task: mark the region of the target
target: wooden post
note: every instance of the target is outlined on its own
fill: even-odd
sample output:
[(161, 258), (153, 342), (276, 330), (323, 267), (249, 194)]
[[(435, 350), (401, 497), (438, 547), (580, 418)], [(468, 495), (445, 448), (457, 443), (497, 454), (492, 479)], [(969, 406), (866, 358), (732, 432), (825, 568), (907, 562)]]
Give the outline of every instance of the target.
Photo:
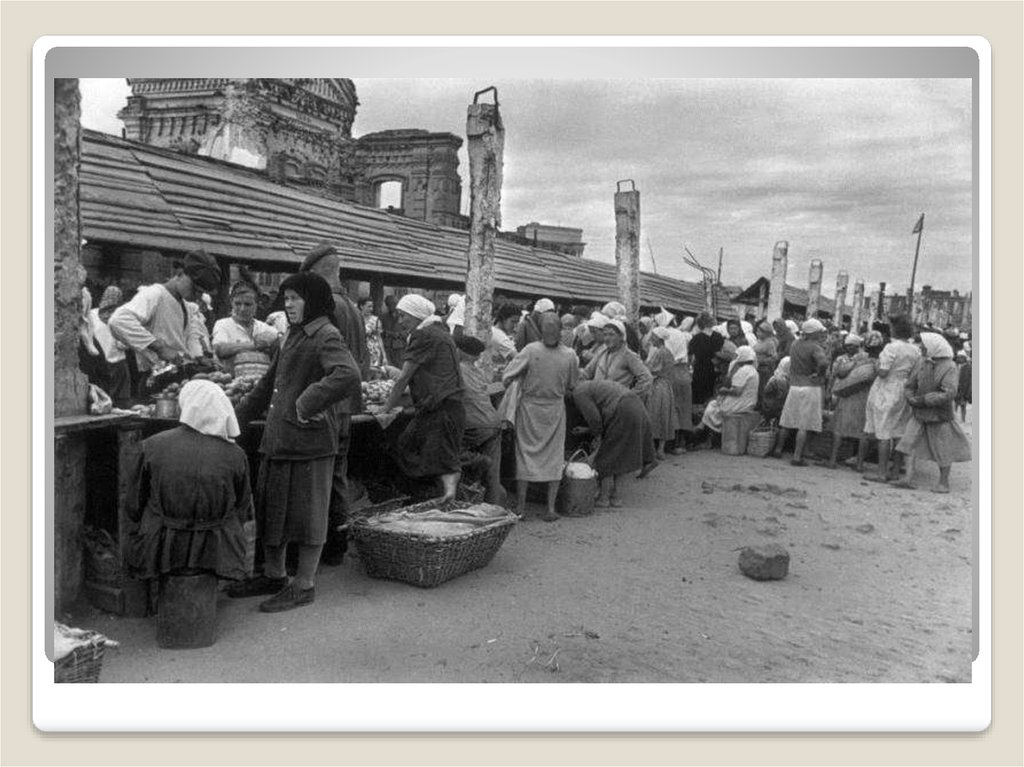
[(885, 307), (885, 294), (886, 282), (880, 282), (879, 284), (878, 299), (876, 307), (876, 313), (872, 313), (872, 317), (877, 317), (879, 322), (886, 322), (887, 318)]
[(868, 330), (871, 330), (876, 320), (877, 304), (876, 294), (873, 293), (865, 299), (865, 321), (867, 324)]
[(618, 181), (614, 201), (616, 232), (616, 262), (618, 270), (618, 287), (622, 302), (626, 309), (626, 322), (638, 327), (640, 302), (639, 285), (640, 229), (640, 194), (632, 180), (627, 180), (633, 186), (632, 190), (619, 191), (624, 181)]
[(853, 304), (851, 314), (851, 324), (850, 328), (852, 333), (860, 333), (860, 327), (864, 317), (864, 283), (859, 280), (854, 284)]
[(374, 315), (380, 317), (383, 310), (384, 288), (384, 279), (382, 275), (375, 275), (369, 282), (369, 295), (373, 308)]
[(148, 610), (148, 584), (142, 580), (127, 576), (127, 552), (133, 534), (138, 526), (128, 518), (126, 511), (128, 495), (133, 489), (131, 482), (138, 453), (141, 449), (142, 434), (141, 425), (132, 423), (118, 429), (118, 489), (117, 493), (118, 517), (118, 541), (123, 578), (121, 584), (122, 592), (120, 613), (128, 617), (144, 617)]
[(769, 285), (767, 282), (760, 285), (759, 298), (759, 305), (758, 318), (759, 320), (767, 318), (768, 304)]
[[(492, 87), (475, 94), (473, 104), (468, 107), (467, 122), (467, 148), (470, 170), (470, 230), (466, 287), (465, 332), (476, 337), (487, 344), (491, 336), (494, 275), (494, 244), (501, 221), (500, 207), (503, 165), (504, 130), (499, 110), (497, 90)], [(478, 103), (479, 95), (494, 90), (494, 104)], [(482, 355), (481, 360), (486, 373), (490, 374), (489, 355)]]
[(768, 320), (782, 319), (784, 314), (785, 288), (788, 266), (788, 241), (780, 241), (775, 244), (773, 252), (771, 278), (767, 309), (767, 316)]
[(216, 257), (215, 259), (220, 270), (220, 285), (216, 295), (212, 296), (215, 316), (220, 317), (229, 316), (231, 311), (230, 290), (232, 277), (231, 260), (221, 257)]
[(810, 264), (809, 274), (808, 301), (805, 318), (808, 319), (815, 318), (819, 309), (821, 290), (821, 286), (823, 271), (823, 265), (821, 259), (813, 259)]
[(836, 292), (835, 297), (835, 310), (834, 321), (837, 327), (843, 327), (847, 292), (849, 277), (847, 271), (840, 271), (837, 276)]

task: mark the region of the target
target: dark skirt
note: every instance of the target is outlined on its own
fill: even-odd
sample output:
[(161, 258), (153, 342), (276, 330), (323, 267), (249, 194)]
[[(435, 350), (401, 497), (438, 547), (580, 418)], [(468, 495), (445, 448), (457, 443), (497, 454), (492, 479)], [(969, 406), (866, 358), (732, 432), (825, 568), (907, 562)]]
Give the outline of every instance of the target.
[(326, 541), (328, 514), (333, 478), (335, 456), (300, 461), (263, 459), (257, 485), (257, 527), (264, 546), (279, 546), (292, 541), (308, 545), (321, 545)]
[(640, 470), (644, 465), (653, 461), (655, 456), (650, 420), (642, 401), (634, 394), (628, 394), (623, 396), (614, 414), (604, 429), (594, 467), (602, 477), (614, 476)]
[(685, 431), (693, 431), (692, 406), (692, 377), (689, 365), (684, 362), (678, 362), (673, 366), (671, 375), (674, 395), (674, 400), (678, 422), (678, 428)]
[(692, 372), (692, 403), (703, 405), (714, 395), (717, 373), (713, 362), (711, 358), (702, 359), (695, 357)]
[(429, 477), (458, 472), (460, 468), (460, 456), (465, 424), (465, 410), (461, 401), (449, 399), (444, 401), (435, 409), (426, 412), (418, 410), (397, 440), (396, 460), (403, 472), (410, 477)]

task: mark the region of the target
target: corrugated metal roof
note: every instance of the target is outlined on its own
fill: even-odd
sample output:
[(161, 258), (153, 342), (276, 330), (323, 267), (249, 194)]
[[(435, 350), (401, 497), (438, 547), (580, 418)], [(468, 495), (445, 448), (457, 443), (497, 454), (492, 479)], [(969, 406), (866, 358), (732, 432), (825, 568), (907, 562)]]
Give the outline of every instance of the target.
[[(274, 183), (260, 173), (209, 158), (181, 154), (85, 129), (82, 136), (80, 193), (83, 236), (88, 240), (163, 251), (184, 252), (201, 247), (211, 254), (257, 265), (296, 266), (316, 243), (327, 240), (340, 251), (347, 271), (365, 278), (381, 275), (405, 286), (462, 287), (466, 278), (468, 232), (390, 214), (385, 211), (324, 198), (310, 192)], [(495, 245), (495, 288), (504, 292), (594, 304), (618, 299), (616, 266), (498, 239)], [(641, 303), (693, 314), (703, 311), (704, 297), (701, 285), (643, 272), (640, 277)], [(719, 291), (719, 306), (723, 317), (734, 311), (724, 290)]]

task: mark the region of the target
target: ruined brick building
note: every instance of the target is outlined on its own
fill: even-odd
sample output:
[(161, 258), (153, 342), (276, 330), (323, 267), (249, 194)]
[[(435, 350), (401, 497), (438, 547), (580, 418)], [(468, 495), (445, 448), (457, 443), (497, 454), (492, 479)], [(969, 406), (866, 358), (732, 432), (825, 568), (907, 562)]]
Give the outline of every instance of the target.
[(377, 207), (391, 207), (406, 216), (449, 227), (466, 228), (465, 217), (460, 215), (461, 181), (458, 171), (458, 152), (463, 140), (456, 135), (416, 129), (389, 130), (352, 138), (352, 128), (359, 102), (351, 79), (213, 79), (168, 79), (128, 78), (132, 93), (126, 106), (118, 115), (125, 125), (125, 138), (186, 153), (219, 159), (265, 172), (270, 179), (284, 185), (299, 187), (325, 197)]

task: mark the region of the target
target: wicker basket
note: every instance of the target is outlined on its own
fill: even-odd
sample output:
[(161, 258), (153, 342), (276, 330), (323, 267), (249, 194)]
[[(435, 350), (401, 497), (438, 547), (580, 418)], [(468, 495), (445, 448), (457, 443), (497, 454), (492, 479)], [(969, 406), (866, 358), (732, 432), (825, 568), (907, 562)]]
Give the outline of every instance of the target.
[(271, 363), (271, 358), (266, 353), (257, 351), (245, 351), (236, 353), (233, 362), (233, 375), (235, 378), (248, 377), (261, 377), (269, 370)]
[(55, 624), (55, 630), (65, 635), (71, 634), (83, 642), (54, 662), (54, 683), (96, 683), (99, 679), (104, 655), (107, 647), (117, 647), (118, 643), (97, 632), (77, 629), (70, 629), (62, 624)]
[(777, 428), (769, 424), (763, 423), (750, 432), (747, 443), (747, 454), (758, 457), (765, 457), (771, 452), (777, 436)]
[[(368, 516), (361, 516), (353, 520), (350, 533), (369, 577), (395, 580), (424, 588), (431, 588), (472, 570), (486, 566), (503, 543), (518, 518), (510, 511), (507, 516), (493, 525), (459, 535), (442, 537), (386, 530), (367, 524)], [(438, 507), (439, 499), (400, 508), (408, 512), (426, 511)], [(457, 509), (471, 507), (474, 501), (455, 501), (450, 505)], [(379, 504), (377, 513), (398, 510), (394, 508), (379, 509), (389, 504)]]

